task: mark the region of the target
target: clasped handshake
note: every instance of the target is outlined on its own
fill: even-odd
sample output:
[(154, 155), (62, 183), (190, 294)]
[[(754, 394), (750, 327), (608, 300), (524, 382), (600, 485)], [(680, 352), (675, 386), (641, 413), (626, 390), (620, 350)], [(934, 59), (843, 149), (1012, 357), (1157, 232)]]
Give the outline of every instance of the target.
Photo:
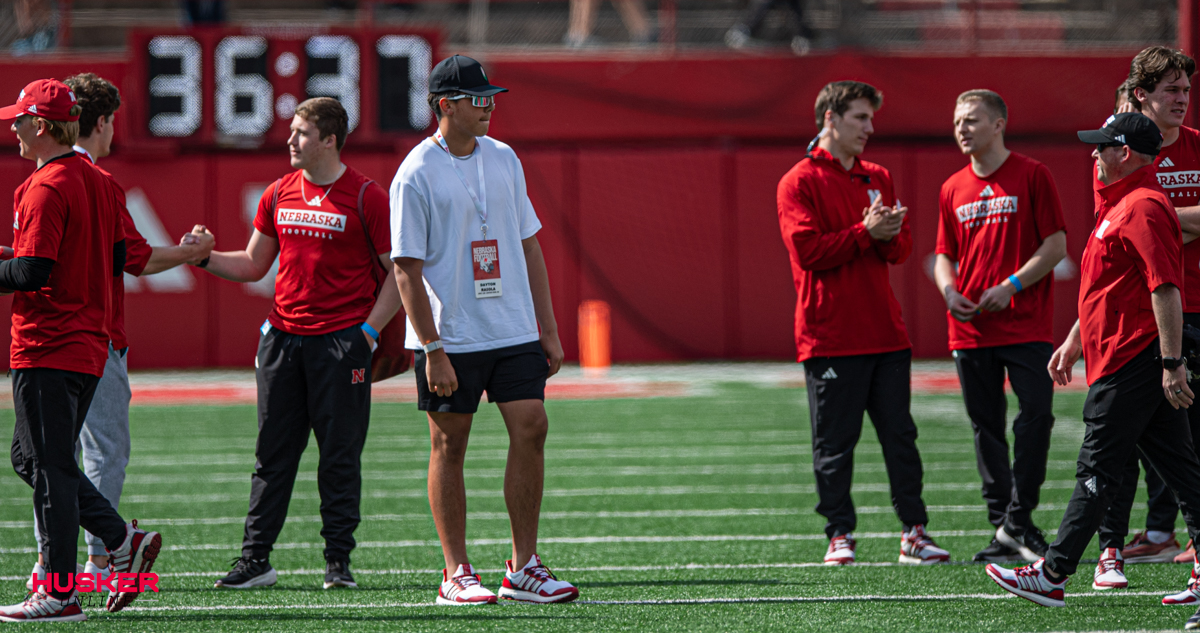
[(185, 234), (180, 238), (179, 247), (186, 249), (188, 259), (186, 263), (194, 265), (198, 264), (209, 257), (215, 245), (215, 236), (203, 225), (197, 224), (190, 233)]
[(881, 195), (877, 195), (871, 206), (863, 209), (863, 224), (872, 238), (881, 241), (889, 241), (901, 232), (904, 217), (908, 211), (907, 207), (899, 206), (895, 208), (883, 206)]

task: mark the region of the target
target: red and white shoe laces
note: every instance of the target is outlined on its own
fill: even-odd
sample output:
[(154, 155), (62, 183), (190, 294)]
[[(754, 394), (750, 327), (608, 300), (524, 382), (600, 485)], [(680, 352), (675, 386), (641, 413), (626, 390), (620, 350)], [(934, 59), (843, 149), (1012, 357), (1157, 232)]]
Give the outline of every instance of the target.
[(447, 570), (443, 570), (443, 582), (440, 587), (436, 602), (441, 605), (458, 606), (489, 604), (497, 603), (497, 596), (481, 584), (480, 577), (469, 564), (458, 565), (454, 575), (450, 576)]
[(506, 561), (506, 574), (498, 593), (500, 597), (510, 600), (539, 603), (561, 603), (573, 601), (579, 596), (578, 589), (569, 583), (557, 579), (554, 575), (541, 561), (536, 553), (522, 569), (516, 571), (511, 560)]
[(1115, 548), (1108, 548), (1103, 551), (1094, 573), (1093, 588), (1098, 590), (1122, 589), (1127, 587), (1128, 583), (1123, 571), (1124, 561), (1121, 557), (1121, 553)]

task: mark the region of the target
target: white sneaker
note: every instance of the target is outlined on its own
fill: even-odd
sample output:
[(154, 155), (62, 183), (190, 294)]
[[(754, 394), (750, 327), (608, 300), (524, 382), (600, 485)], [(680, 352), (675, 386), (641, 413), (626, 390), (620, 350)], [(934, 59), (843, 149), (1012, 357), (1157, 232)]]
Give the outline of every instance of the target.
[(1097, 590), (1123, 589), (1128, 587), (1127, 579), (1123, 572), (1124, 559), (1121, 552), (1115, 548), (1107, 548), (1102, 553), (1094, 573), (1093, 588)]
[(444, 581), (440, 586), (436, 602), (440, 605), (458, 606), (488, 604), (497, 604), (497, 596), (482, 585), (479, 576), (469, 564), (459, 565), (453, 576), (448, 575), (447, 570), (443, 570)]
[(854, 563), (856, 554), (856, 542), (850, 533), (832, 538), (824, 558), (824, 565), (845, 565)]
[(1179, 605), (1194, 605), (1200, 603), (1200, 583), (1197, 582), (1200, 577), (1200, 563), (1194, 562), (1190, 578), (1184, 591), (1166, 596), (1162, 597), (1162, 604), (1170, 606)]
[(1050, 580), (1043, 571), (1044, 559), (1040, 559), (1031, 565), (1010, 569), (1003, 568), (993, 564), (986, 565), (986, 574), (1002, 588), (1007, 591), (1043, 606), (1054, 607), (1065, 607), (1064, 588), (1068, 579), (1065, 577), (1057, 583)]
[(43, 592), (34, 592), (24, 602), (0, 608), (0, 622), (47, 622), (86, 621), (87, 617), (80, 605), (75, 593), (65, 599), (57, 599)]
[(932, 564), (949, 562), (950, 557), (949, 552), (937, 546), (933, 539), (926, 534), (923, 525), (916, 525), (908, 532), (902, 534), (899, 562), (905, 564)]
[[(45, 580), (45, 571), (44, 566), (40, 563), (35, 563), (35, 564), (31, 572), (30, 578), (26, 583), (26, 587), (27, 591), (32, 592), (33, 590), (33, 577), (35, 576), (40, 580)], [(82, 573), (86, 567), (77, 564), (76, 567), (76, 573)]]
[(540, 560), (539, 556), (535, 554), (522, 569), (516, 571), (511, 560), (506, 561), (506, 573), (498, 593), (501, 598), (518, 601), (540, 603), (565, 603), (575, 600), (579, 595), (578, 589), (568, 582), (558, 580)]

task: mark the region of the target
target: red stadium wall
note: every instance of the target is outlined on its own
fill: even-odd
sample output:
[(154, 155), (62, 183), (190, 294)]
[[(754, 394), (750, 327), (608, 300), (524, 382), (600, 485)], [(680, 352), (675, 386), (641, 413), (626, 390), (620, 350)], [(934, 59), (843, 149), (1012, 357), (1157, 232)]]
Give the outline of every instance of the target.
[[(568, 359), (577, 357), (576, 308), (583, 299), (603, 299), (613, 306), (613, 359), (622, 362), (715, 358), (794, 358), (791, 327), (795, 295), (776, 221), (774, 197), (777, 180), (800, 157), (815, 128), (811, 106), (821, 84), (849, 77), (878, 85), (886, 96), (866, 158), (892, 169), (901, 199), (909, 205), (915, 238), (914, 256), (892, 274), (917, 357), (947, 356), (945, 307), (924, 269), (935, 243), (938, 186), (965, 163), (949, 137), (954, 96), (967, 88), (988, 87), (1005, 95), (1010, 107), (1009, 146), (1045, 162), (1055, 175), (1068, 220), (1070, 260), (1077, 262), (1092, 223), (1089, 149), (1074, 140), (1074, 130), (1097, 127), (1111, 109), (1112, 93), (1126, 72), (1129, 54), (1099, 58), (881, 58), (850, 56), (798, 58), (506, 58), (490, 60), (489, 76), (513, 91), (502, 96), (491, 134), (513, 145), (524, 162), (531, 197), (545, 227), (540, 236), (549, 264), (556, 311)], [(244, 247), (250, 232), (245, 199), (289, 169), (283, 149), (253, 152), (139, 147), (126, 142), (119, 116), (115, 153), (103, 163), (129, 191), (141, 191), (142, 212), (155, 215), (172, 240), (201, 222), (215, 231), (221, 251)], [(166, 279), (142, 278), (138, 291), (127, 294), (131, 368), (251, 365), (259, 327), (269, 308), (269, 290), (236, 285), (190, 269)], [(127, 69), (122, 59), (57, 59), (0, 63), (0, 95), (14, 95), (30, 79), (92, 70), (121, 84)], [(387, 149), (357, 150), (352, 134), (344, 160), (386, 186), (416, 136)], [(1056, 333), (1061, 337), (1074, 319), (1077, 279), (1056, 282)], [(12, 191), (33, 167), (10, 152), (0, 155), (0, 191)], [(11, 242), (10, 223), (0, 221), (0, 243)]]

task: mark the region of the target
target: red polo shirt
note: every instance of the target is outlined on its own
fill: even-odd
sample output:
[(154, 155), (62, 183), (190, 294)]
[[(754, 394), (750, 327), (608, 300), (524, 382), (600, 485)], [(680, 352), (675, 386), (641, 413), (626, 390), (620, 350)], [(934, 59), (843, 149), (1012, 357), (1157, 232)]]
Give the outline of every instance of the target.
[[(978, 302), (984, 291), (1004, 281), (1030, 259), (1047, 237), (1065, 229), (1061, 205), (1054, 182), (1047, 166), (1014, 151), (995, 172), (984, 178), (978, 177), (970, 164), (950, 177), (942, 186), (936, 251), (959, 263), (957, 290), (970, 301)], [(1052, 342), (1053, 292), (1053, 275), (1049, 274), (1013, 296), (1010, 308), (999, 312), (982, 312), (964, 324), (947, 313), (949, 328), (949, 346), (951, 350), (1010, 345), (1032, 342)]]
[(1149, 345), (1158, 335), (1150, 294), (1164, 284), (1183, 285), (1183, 262), (1180, 223), (1168, 196), (1158, 184), (1155, 167), (1151, 165), (1097, 191), (1096, 225), (1087, 241), (1081, 263), (1081, 283), (1078, 307), (1084, 356), (1089, 384), (1116, 371)]
[(888, 265), (903, 263), (912, 250), (912, 238), (907, 216), (899, 235), (886, 242), (873, 239), (863, 225), (863, 209), (869, 207), (873, 198), (881, 195), (884, 206), (897, 206), (890, 172), (878, 165), (857, 159), (849, 172), (825, 150), (818, 148), (784, 175), (777, 188), (777, 207), (782, 236), (789, 254), (798, 298), (795, 316), (795, 334), (798, 361), (824, 356), (842, 356), (879, 353), (909, 349), (911, 344), (889, 280)]
[(112, 245), (124, 237), (118, 210), (118, 197), (111, 180), (83, 158), (72, 153), (48, 162), (32, 174), (14, 193), (14, 249), (16, 257), (43, 257), (55, 260), (47, 286), (35, 291), (15, 293), (12, 306), (10, 366), (17, 369), (50, 368), (101, 376), (109, 351), (113, 274)]

